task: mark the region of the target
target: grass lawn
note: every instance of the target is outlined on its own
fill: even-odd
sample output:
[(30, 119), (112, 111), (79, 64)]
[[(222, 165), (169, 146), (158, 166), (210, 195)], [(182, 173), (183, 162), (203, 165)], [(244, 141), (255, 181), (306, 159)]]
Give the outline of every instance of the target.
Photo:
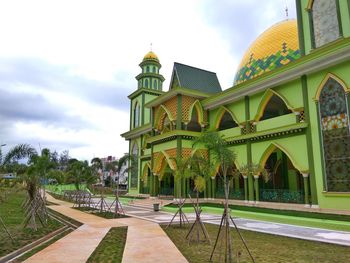
[(111, 212), (107, 211), (100, 212), (99, 210), (95, 208), (85, 207), (75, 207), (75, 209), (92, 214), (106, 219), (112, 219), (125, 218), (130, 216), (123, 215), (115, 216), (115, 214)]
[[(286, 262), (300, 262), (310, 263), (315, 262), (319, 263), (328, 262), (349, 262), (350, 256), (350, 247), (322, 243), (277, 236), (249, 231), (240, 230), (257, 263)], [(205, 224), (211, 239), (211, 245), (203, 242), (198, 244), (194, 243), (189, 244), (185, 237), (189, 230), (189, 225), (184, 228), (179, 228), (178, 226), (170, 227), (165, 231), (178, 248), (190, 263), (197, 263), (210, 262), (209, 260), (218, 230), (218, 226), (209, 224)], [(234, 254), (241, 252), (239, 260), (235, 257), (234, 262), (252, 262), (236, 232), (233, 228), (232, 230), (234, 249)], [(218, 254), (216, 254), (213, 262), (218, 262)]]
[[(271, 222), (288, 224), (311, 227), (327, 229), (333, 230), (350, 231), (350, 218), (346, 222), (345, 217), (338, 217), (338, 215), (334, 215), (334, 217), (330, 217), (333, 215), (324, 215), (324, 217), (328, 219), (322, 219), (322, 214), (318, 214), (319, 216), (311, 215), (314, 213), (309, 213), (294, 211), (290, 213), (278, 213), (284, 211), (272, 210), (276, 213), (273, 213), (270, 208), (265, 212), (261, 209), (256, 211), (252, 209), (251, 211), (245, 210), (239, 210), (239, 208), (233, 207), (231, 211), (231, 215), (235, 217), (266, 221)], [(223, 210), (222, 206), (209, 206), (205, 204), (201, 206), (204, 213), (218, 214), (222, 215)], [(175, 213), (177, 209), (173, 206), (166, 206), (161, 209), (164, 211), (171, 212)], [(192, 207), (188, 206), (183, 208), (185, 213), (195, 213)], [(344, 220), (339, 220), (340, 218)]]
[(104, 238), (89, 258), (87, 262), (91, 263), (98, 262), (102, 262), (106, 263), (111, 262), (122, 262), (122, 257), (126, 241), (127, 233), (127, 227), (119, 227), (115, 228), (111, 228), (111, 229)]
[[(76, 188), (74, 184), (67, 184), (63, 185), (46, 185), (45, 188), (46, 190), (57, 193), (58, 194), (63, 195), (64, 191), (67, 190), (76, 190)], [(80, 186), (81, 190), (88, 190), (85, 184), (83, 184)]]
[(63, 225), (55, 220), (49, 219), (47, 226), (43, 227), (38, 222), (39, 231), (35, 231), (29, 228), (23, 229), (22, 223), (24, 218), (24, 212), (21, 206), (22, 203), (25, 198), (26, 194), (24, 191), (17, 191), (19, 192), (14, 192), (8, 195), (5, 202), (0, 203), (0, 215), (2, 218), (9, 231), (14, 239), (13, 243), (0, 224), (0, 257), (5, 255), (30, 243), (61, 227)]

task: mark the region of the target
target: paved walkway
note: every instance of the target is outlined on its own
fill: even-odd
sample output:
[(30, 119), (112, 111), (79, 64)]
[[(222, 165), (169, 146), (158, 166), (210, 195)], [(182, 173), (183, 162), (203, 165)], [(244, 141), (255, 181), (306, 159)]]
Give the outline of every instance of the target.
[[(238, 228), (248, 230), (259, 232), (272, 234), (289, 237), (307, 240), (329, 243), (341, 245), (350, 246), (350, 232), (330, 230), (308, 227), (299, 226), (263, 221), (240, 218), (233, 218)], [(153, 212), (151, 208), (129, 205), (123, 207), (126, 213), (130, 215), (149, 220), (153, 222), (167, 224), (172, 218), (174, 213), (160, 212)], [(219, 225), (221, 220), (221, 215), (217, 215), (202, 213), (203, 222), (213, 224)], [(190, 222), (195, 219), (195, 213), (185, 213)], [(233, 224), (231, 224), (232, 228)]]
[(127, 263), (130, 262), (136, 263), (141, 262), (156, 262), (162, 259), (161, 262), (165, 262), (186, 263), (187, 261), (164, 232), (159, 225), (153, 222), (135, 218), (105, 219), (71, 208), (72, 204), (67, 202), (57, 200), (48, 195), (48, 200), (59, 205), (50, 206), (50, 208), (64, 215), (84, 224), (71, 233), (36, 254), (25, 261), (30, 263), (41, 262), (60, 263), (58, 262), (73, 263), (86, 262), (89, 257), (110, 229), (112, 227), (128, 226), (128, 230), (126, 244), (123, 256), (123, 262)]

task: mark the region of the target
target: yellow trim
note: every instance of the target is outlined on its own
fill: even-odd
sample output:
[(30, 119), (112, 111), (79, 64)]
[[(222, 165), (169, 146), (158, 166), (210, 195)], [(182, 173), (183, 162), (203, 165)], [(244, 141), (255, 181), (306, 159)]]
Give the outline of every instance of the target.
[(328, 192), (324, 191), (322, 192), (323, 194), (324, 195), (328, 197), (350, 197), (350, 193), (348, 192)]
[(285, 97), (277, 92), (271, 89), (267, 89), (262, 97), (256, 114), (254, 118), (255, 121), (259, 121), (261, 117), (262, 117), (266, 107), (270, 100), (273, 95), (275, 95), (277, 96), (284, 102), (288, 109), (294, 112), (294, 109)]
[(222, 120), (223, 116), (226, 113), (224, 112), (228, 112), (231, 116), (234, 121), (235, 121), (238, 126), (239, 126), (239, 123), (236, 117), (233, 112), (228, 109), (227, 107), (223, 106), (221, 106), (218, 111), (215, 119), (215, 129), (217, 130), (219, 128), (221, 120)]
[(147, 183), (147, 179), (148, 175), (147, 172), (148, 172), (148, 168), (151, 169), (150, 164), (149, 162), (146, 162), (143, 168), (143, 171), (141, 180)]
[[(171, 112), (163, 105), (160, 105), (160, 108), (158, 110), (156, 114), (154, 127), (157, 128), (159, 124), (161, 114), (164, 112), (165, 112), (168, 117), (170, 121), (174, 121), (174, 117), (173, 119)], [(163, 128), (162, 126), (161, 129)]]
[(261, 167), (265, 167), (266, 161), (275, 150), (278, 149), (284, 152), (288, 157), (292, 163), (295, 168), (300, 172), (303, 173), (307, 173), (308, 171), (303, 170), (295, 161), (291, 154), (283, 147), (280, 145), (274, 142), (269, 145), (262, 155), (262, 156), (260, 159), (259, 164)]
[[(153, 168), (153, 172), (157, 173), (162, 171), (164, 164), (168, 164), (171, 169), (173, 170), (177, 169), (176, 168), (173, 162), (169, 156), (164, 151), (160, 151), (154, 163), (154, 168), (157, 168), (159, 165), (159, 161), (160, 163), (160, 169), (158, 170), (154, 170)], [(164, 161), (165, 159), (165, 163)]]
[(327, 73), (327, 74), (321, 82), (316, 92), (316, 94), (314, 98), (314, 101), (319, 101), (320, 93), (321, 95), (322, 90), (329, 79), (331, 78), (338, 82), (342, 87), (343, 88), (345, 93), (348, 94), (350, 91), (349, 87), (348, 89), (346, 83), (340, 78), (334, 74), (330, 73)]
[(193, 110), (195, 107), (197, 111), (198, 121), (201, 124), (205, 123), (204, 122), (204, 115), (203, 108), (199, 100), (196, 100), (190, 107), (188, 114), (188, 116), (187, 120), (183, 120), (186, 122), (190, 122), (191, 121), (191, 117), (193, 112)]
[(313, 10), (312, 9), (312, 5), (313, 7), (314, 0), (309, 0), (307, 6), (306, 10), (309, 11)]

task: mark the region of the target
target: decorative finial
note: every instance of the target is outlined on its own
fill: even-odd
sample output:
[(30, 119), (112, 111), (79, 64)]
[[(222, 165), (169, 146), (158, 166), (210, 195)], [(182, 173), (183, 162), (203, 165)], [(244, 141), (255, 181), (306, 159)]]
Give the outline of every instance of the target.
[(152, 52), (152, 43), (150, 43), (150, 49)]
[(288, 7), (286, 3), (285, 13), (286, 11), (286, 17), (288, 20)]

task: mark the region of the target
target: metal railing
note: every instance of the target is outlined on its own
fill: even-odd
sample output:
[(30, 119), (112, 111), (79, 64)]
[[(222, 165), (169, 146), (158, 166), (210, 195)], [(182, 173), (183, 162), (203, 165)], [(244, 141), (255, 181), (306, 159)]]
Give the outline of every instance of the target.
[(300, 190), (296, 191), (285, 189), (260, 189), (260, 201), (276, 202), (287, 203), (304, 203), (304, 191)]

